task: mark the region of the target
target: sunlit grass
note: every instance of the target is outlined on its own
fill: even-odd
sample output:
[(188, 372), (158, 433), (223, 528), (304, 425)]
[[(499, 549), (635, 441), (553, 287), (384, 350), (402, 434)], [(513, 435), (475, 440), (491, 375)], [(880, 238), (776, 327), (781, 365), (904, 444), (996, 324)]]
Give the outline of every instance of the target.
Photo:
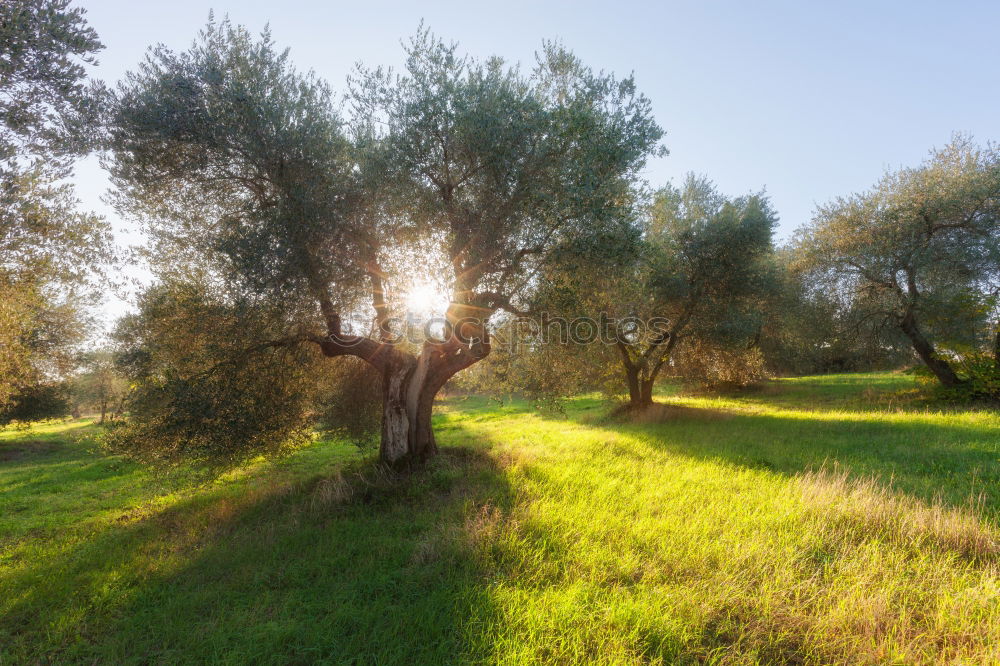
[(913, 398), (909, 376), (885, 373), (780, 380), (758, 391), (721, 396), (681, 394), (664, 388), (660, 407), (645, 416), (618, 420), (594, 396), (574, 400), (563, 414), (538, 414), (523, 402), (497, 404), (482, 398), (452, 399), (438, 408), (437, 429), (444, 453), (426, 470), (405, 479), (388, 479), (345, 443), (320, 442), (278, 462), (259, 461), (225, 475), (183, 467), (159, 471), (102, 454), (86, 436), (94, 430), (82, 422), (0, 432), (0, 452), (15, 451), (0, 466), (0, 661), (162, 661), (440, 663), (467, 661), (507, 663), (775, 663), (993, 663), (1000, 660), (1000, 418), (994, 411), (939, 409)]
[[(823, 411), (811, 422), (805, 409), (768, 408), (766, 399), (672, 398), (668, 401), (691, 411), (664, 411), (662, 423), (601, 427), (523, 417), (512, 430), (510, 421), (480, 421), (475, 427), (511, 457), (523, 501), (504, 523), (506, 565), (493, 593), (502, 612), (494, 631), (504, 637), (496, 656), (572, 662), (582, 660), (721, 659), (729, 661), (916, 662), (965, 658), (980, 664), (1000, 658), (1000, 609), (995, 485), (979, 499), (974, 470), (962, 466), (972, 457), (981, 460), (979, 475), (996, 479), (998, 422), (995, 415), (858, 414), (841, 410)], [(921, 449), (930, 444), (935, 461), (943, 445), (957, 454), (949, 468), (935, 469)], [(899, 485), (917, 489), (926, 501), (886, 487)], [(889, 438), (883, 436), (904, 422), (912, 429)], [(956, 506), (945, 505), (940, 497), (955, 498)], [(955, 431), (935, 432), (955, 421)], [(851, 481), (846, 469), (862, 476)]]

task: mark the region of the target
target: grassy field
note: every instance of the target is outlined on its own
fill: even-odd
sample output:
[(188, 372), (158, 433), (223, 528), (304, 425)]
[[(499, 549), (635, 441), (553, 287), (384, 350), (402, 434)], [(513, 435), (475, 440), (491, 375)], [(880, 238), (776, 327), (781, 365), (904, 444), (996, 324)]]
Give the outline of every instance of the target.
[(92, 440), (95, 429), (84, 420), (0, 432), (0, 664), (34, 662), (429, 663), (1000, 663), (1000, 415), (992, 411), (931, 411), (909, 396), (912, 380), (903, 375), (871, 374), (786, 379), (735, 397), (660, 395), (661, 406), (640, 419), (617, 420), (593, 397), (572, 401), (564, 414), (541, 414), (518, 402), (501, 406), (481, 398), (452, 399), (439, 407), (436, 424), (443, 452), (427, 469), (406, 478), (389, 478), (344, 442), (319, 442), (279, 461), (261, 461), (224, 473), (192, 468), (154, 469), (105, 455)]

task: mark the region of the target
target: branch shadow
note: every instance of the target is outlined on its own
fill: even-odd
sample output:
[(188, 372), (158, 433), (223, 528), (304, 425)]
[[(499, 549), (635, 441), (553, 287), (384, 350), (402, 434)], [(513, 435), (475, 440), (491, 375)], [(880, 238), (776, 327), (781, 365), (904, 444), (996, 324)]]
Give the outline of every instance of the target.
[(740, 466), (791, 475), (822, 470), (844, 472), (856, 477), (870, 478), (926, 502), (942, 502), (948, 506), (969, 508), (971, 502), (995, 523), (1000, 517), (1000, 432), (996, 419), (989, 416), (948, 419), (918, 410), (893, 413), (863, 412), (848, 413), (835, 409), (733, 409), (659, 403), (648, 412), (613, 425), (616, 431), (639, 437), (661, 450), (702, 459), (720, 460)]
[(280, 663), (442, 663), (477, 660), (488, 647), (469, 619), (491, 616), (490, 600), (482, 585), (487, 567), (479, 532), (508, 515), (516, 499), (499, 464), (482, 448), (443, 447), (441, 454), (423, 470), (396, 477), (367, 461), (354, 461), (335, 474), (295, 480), (260, 478), (242, 492), (203, 492), (160, 509), (127, 510), (102, 529), (64, 539), (59, 547), (29, 549), (18, 557), (3, 583), (7, 602), (0, 602), (0, 662), (82, 661), (87, 662), (262, 661)]
[[(390, 477), (367, 461), (346, 462), (337, 472), (291, 477), (263, 474), (237, 487), (218, 485), (169, 503), (146, 502), (130, 510), (138, 495), (122, 496), (115, 520), (61, 535), (44, 529), (32, 537), (38, 543), (20, 551), (4, 550), (4, 598), (0, 600), (0, 662), (123, 662), (228, 661), (374, 663), (445, 663), (490, 661), (500, 635), (513, 633), (493, 593), (495, 586), (515, 583), (520, 569), (505, 558), (503, 533), (523, 502), (495, 451), (500, 448), (478, 426), (483, 421), (534, 412), (529, 408), (511, 405), (507, 414), (485, 410), (453, 418), (446, 413), (436, 419), (443, 453), (423, 470), (402, 478)], [(971, 494), (984, 494), (983, 510), (995, 518), (1000, 512), (1000, 438), (989, 422), (948, 422), (860, 413), (847, 417), (832, 411), (767, 413), (670, 405), (645, 422), (590, 424), (598, 404), (590, 401), (567, 416), (539, 415), (628, 436), (614, 445), (627, 448), (629, 439), (642, 440), (629, 454), (648, 455), (650, 449), (715, 460), (791, 476), (832, 465), (858, 476), (870, 476), (923, 500), (963, 505)], [(559, 567), (574, 543), (528, 520), (517, 527), (517, 537), (532, 541), (531, 551), (546, 554), (531, 573), (539, 585), (560, 579)], [(701, 640), (707, 647), (729, 644), (726, 626), (709, 626)], [(65, 490), (79, 490), (93, 480), (60, 467)], [(651, 654), (665, 654), (672, 636), (648, 637)], [(798, 653), (795, 645), (775, 653), (776, 660)], [(141, 476), (122, 484), (144, 482)]]

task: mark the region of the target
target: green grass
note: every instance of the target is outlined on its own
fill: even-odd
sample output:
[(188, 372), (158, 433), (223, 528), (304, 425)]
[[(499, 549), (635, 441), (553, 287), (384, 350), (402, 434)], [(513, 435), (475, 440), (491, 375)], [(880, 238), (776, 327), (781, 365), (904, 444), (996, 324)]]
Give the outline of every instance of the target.
[(482, 398), (452, 399), (439, 407), (436, 423), (442, 453), (425, 471), (390, 479), (345, 443), (319, 442), (278, 461), (259, 461), (223, 474), (186, 467), (153, 469), (104, 454), (91, 441), (96, 428), (81, 421), (0, 432), (0, 664), (29, 662), (500, 663), (1000, 663), (1000, 415), (989, 411), (934, 410), (913, 397), (911, 378), (893, 373), (784, 379), (753, 392), (722, 396), (661, 394), (661, 407), (637, 419), (615, 420), (595, 397), (573, 400), (562, 415), (538, 413), (517, 401), (501, 406)]

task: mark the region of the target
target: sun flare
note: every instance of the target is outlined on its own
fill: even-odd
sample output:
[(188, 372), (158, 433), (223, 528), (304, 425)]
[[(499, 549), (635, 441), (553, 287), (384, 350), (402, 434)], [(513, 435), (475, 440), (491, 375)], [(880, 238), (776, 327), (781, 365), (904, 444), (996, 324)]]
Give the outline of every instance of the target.
[(408, 291), (405, 297), (405, 303), (408, 311), (415, 313), (425, 314), (441, 312), (447, 307), (447, 298), (433, 285), (429, 283), (417, 283)]

